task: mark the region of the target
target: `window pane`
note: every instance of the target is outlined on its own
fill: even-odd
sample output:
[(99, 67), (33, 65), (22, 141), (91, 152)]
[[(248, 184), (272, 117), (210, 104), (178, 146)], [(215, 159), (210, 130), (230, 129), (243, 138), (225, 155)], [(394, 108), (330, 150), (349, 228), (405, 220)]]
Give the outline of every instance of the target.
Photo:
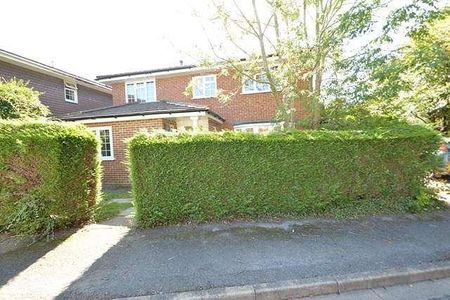
[(268, 91), (270, 88), (267, 77), (265, 74), (259, 74), (255, 77), (257, 81), (256, 88), (259, 91)]
[(143, 83), (137, 83), (136, 86), (136, 98), (138, 102), (146, 102), (145, 91), (145, 84)]
[(127, 101), (130, 102), (134, 102), (136, 101), (135, 94), (135, 89), (134, 84), (127, 84)]
[(216, 92), (216, 86), (215, 82), (210, 82), (212, 83), (206, 83), (205, 86), (205, 97), (211, 97), (215, 96)]
[(200, 78), (196, 78), (194, 82), (194, 97), (203, 97), (204, 95), (204, 88), (203, 83), (204, 85), (203, 77), (198, 77)]
[(208, 83), (215, 82), (215, 78), (212, 76), (206, 76), (208, 77), (204, 77), (205, 82)]
[(247, 92), (254, 91), (254, 87), (255, 83), (253, 80), (248, 79), (244, 81), (244, 91)]
[(104, 157), (111, 157), (111, 149), (110, 132), (108, 129), (104, 129), (99, 131), (99, 135), (101, 142), (101, 156)]
[(148, 82), (146, 83), (147, 95), (147, 100), (148, 102), (157, 100), (155, 98), (155, 82), (151, 81), (153, 82)]

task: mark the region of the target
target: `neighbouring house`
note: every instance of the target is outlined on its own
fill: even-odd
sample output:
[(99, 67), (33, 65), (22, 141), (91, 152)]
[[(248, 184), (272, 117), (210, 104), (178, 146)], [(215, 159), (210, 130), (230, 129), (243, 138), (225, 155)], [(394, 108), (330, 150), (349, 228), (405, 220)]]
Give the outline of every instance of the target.
[[(220, 75), (218, 69), (210, 69), (189, 65), (175, 67), (136, 72), (97, 76), (97, 80), (112, 87), (112, 94), (113, 106), (104, 108), (82, 111), (65, 115), (63, 120), (80, 122), (91, 128), (102, 141), (101, 155), (104, 175), (104, 184), (111, 185), (129, 185), (129, 180), (126, 156), (126, 140), (141, 130), (194, 130), (233, 130), (249, 132), (263, 132), (272, 130), (276, 125), (274, 119), (281, 97), (275, 97), (271, 92), (268, 84), (261, 83), (261, 79), (248, 80), (241, 82), (231, 75), (226, 76)], [(222, 104), (217, 97), (219, 90), (233, 94), (232, 100)], [(194, 82), (192, 95), (186, 94), (186, 89), (192, 81)], [(297, 110), (297, 117), (301, 118), (305, 113), (298, 103)]]
[(8, 79), (15, 78), (29, 82), (29, 86), (35, 90), (41, 92), (40, 100), (44, 105), (48, 106), (53, 117), (57, 117), (72, 112), (91, 109), (108, 106), (112, 106), (112, 92), (110, 87), (104, 84), (75, 75), (21, 56), (4, 50), (0, 50), (0, 78)]

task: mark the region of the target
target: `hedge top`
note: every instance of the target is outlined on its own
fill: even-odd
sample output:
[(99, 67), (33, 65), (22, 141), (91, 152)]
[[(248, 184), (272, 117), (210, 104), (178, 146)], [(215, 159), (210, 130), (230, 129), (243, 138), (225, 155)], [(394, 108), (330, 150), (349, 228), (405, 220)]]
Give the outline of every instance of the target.
[(437, 143), (441, 138), (439, 134), (432, 130), (422, 126), (416, 125), (409, 125), (405, 126), (398, 126), (387, 128), (381, 128), (362, 130), (342, 130), (338, 131), (328, 130), (297, 130), (278, 132), (277, 131), (266, 134), (258, 134), (228, 131), (209, 133), (191, 133), (189, 132), (177, 134), (163, 133), (152, 135), (141, 133), (135, 136), (130, 142), (130, 146), (173, 143), (180, 144), (194, 142), (204, 142), (208, 141), (212, 142), (255, 141), (265, 142), (278, 141), (302, 141), (321, 140), (325, 141), (344, 140), (386, 140), (416, 138), (421, 138), (425, 137), (433, 139)]
[(94, 141), (96, 139), (94, 134), (87, 130), (82, 130), (86, 128), (83, 125), (74, 123), (53, 122), (47, 121), (28, 121), (6, 120), (0, 120), (0, 138), (17, 138), (18, 136), (34, 138), (40, 137), (50, 139), (54, 139), (60, 137), (69, 135), (74, 137), (78, 137)]

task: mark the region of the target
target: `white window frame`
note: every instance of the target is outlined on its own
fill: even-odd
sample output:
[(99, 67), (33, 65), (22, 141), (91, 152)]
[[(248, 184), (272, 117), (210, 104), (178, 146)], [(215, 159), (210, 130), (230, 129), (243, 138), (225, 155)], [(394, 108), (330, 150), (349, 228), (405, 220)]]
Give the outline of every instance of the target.
[[(133, 81), (125, 82), (125, 97), (126, 103), (130, 103), (128, 97), (128, 85), (133, 85), (134, 87), (134, 91), (135, 101), (133, 102), (137, 102), (136, 89), (136, 85), (140, 83), (143, 83), (145, 88), (145, 97), (146, 101), (143, 103), (155, 102), (157, 101), (156, 94), (156, 82), (155, 78), (150, 78), (150, 79), (135, 81)], [(154, 89), (153, 94), (154, 100), (152, 101), (148, 101), (147, 88), (146, 84), (149, 82), (153, 82), (154, 86)]]
[[(217, 77), (215, 74), (211, 74), (209, 75), (195, 76), (192, 78), (194, 87), (193, 86), (192, 96), (193, 94), (193, 99), (201, 99), (216, 98), (217, 96)], [(205, 87), (204, 84), (202, 88), (203, 92), (203, 96), (199, 96), (195, 95), (195, 89), (198, 87), (194, 85), (196, 85), (198, 80), (202, 78), (208, 78), (206, 77), (211, 77), (214, 79), (215, 89), (213, 95), (209, 96), (206, 96), (205, 89)], [(205, 82), (204, 80), (203, 83)]]
[(101, 152), (101, 148), (100, 147), (99, 155), (102, 161), (108, 161), (115, 160), (114, 153), (113, 137), (112, 132), (112, 127), (110, 126), (103, 126), (101, 127), (90, 127), (90, 129), (94, 132), (98, 139), (100, 139), (100, 131), (103, 130), (107, 130), (109, 131), (109, 135), (111, 151), (111, 155), (109, 156), (103, 156)]
[[(265, 75), (264, 71), (253, 76), (254, 79), (252, 80), (253, 86), (253, 90), (246, 90), (246, 87), (245, 82), (249, 80), (248, 78), (243, 80), (242, 83), (242, 94), (251, 94), (266, 93), (270, 93), (271, 91), (270, 84), (268, 83), (261, 83), (256, 80), (256, 77), (261, 75)], [(264, 90), (259, 90), (255, 87), (259, 84), (266, 84), (268, 88)]]
[[(64, 81), (64, 98), (66, 102), (78, 104), (78, 98), (77, 87), (76, 83), (73, 83)], [(66, 91), (72, 91), (74, 94), (74, 99), (68, 99), (66, 93)]]
[(244, 132), (248, 132), (247, 129), (252, 129), (253, 133), (259, 133), (260, 129), (265, 128), (267, 128), (269, 132), (274, 130), (276, 123), (266, 122), (264, 123), (250, 123), (246, 124), (236, 125), (233, 127), (234, 131)]

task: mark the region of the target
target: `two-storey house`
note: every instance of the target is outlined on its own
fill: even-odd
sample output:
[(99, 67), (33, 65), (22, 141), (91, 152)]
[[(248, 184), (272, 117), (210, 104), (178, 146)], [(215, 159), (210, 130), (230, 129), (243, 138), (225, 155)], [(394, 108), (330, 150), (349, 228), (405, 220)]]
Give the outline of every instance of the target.
[(49, 108), (53, 117), (59, 117), (67, 113), (83, 110), (98, 108), (112, 105), (112, 95), (111, 88), (104, 84), (75, 75), (7, 51), (0, 49), (0, 78), (7, 80), (14, 78), (21, 79), (27, 82), (30, 87), (41, 93), (39, 98), (41, 102)]
[[(199, 67), (191, 65), (184, 65), (176, 67), (98, 76), (97, 80), (112, 87), (112, 98), (114, 106), (98, 109), (83, 111), (64, 116), (64, 119), (84, 123), (94, 131), (102, 140), (101, 156), (103, 161), (104, 175), (104, 184), (125, 185), (129, 184), (126, 162), (126, 147), (125, 140), (140, 130), (144, 129), (149, 131), (157, 129), (168, 130), (236, 130), (250, 132), (263, 132), (272, 130), (275, 126), (274, 119), (281, 98), (272, 94), (269, 85), (264, 83), (258, 78), (241, 82), (231, 75), (224, 76), (219, 74), (219, 70)], [(221, 104), (217, 96), (219, 92), (232, 95), (231, 100)], [(187, 88), (192, 81), (192, 93), (186, 93)], [(297, 107), (300, 116), (302, 113), (301, 107)]]

